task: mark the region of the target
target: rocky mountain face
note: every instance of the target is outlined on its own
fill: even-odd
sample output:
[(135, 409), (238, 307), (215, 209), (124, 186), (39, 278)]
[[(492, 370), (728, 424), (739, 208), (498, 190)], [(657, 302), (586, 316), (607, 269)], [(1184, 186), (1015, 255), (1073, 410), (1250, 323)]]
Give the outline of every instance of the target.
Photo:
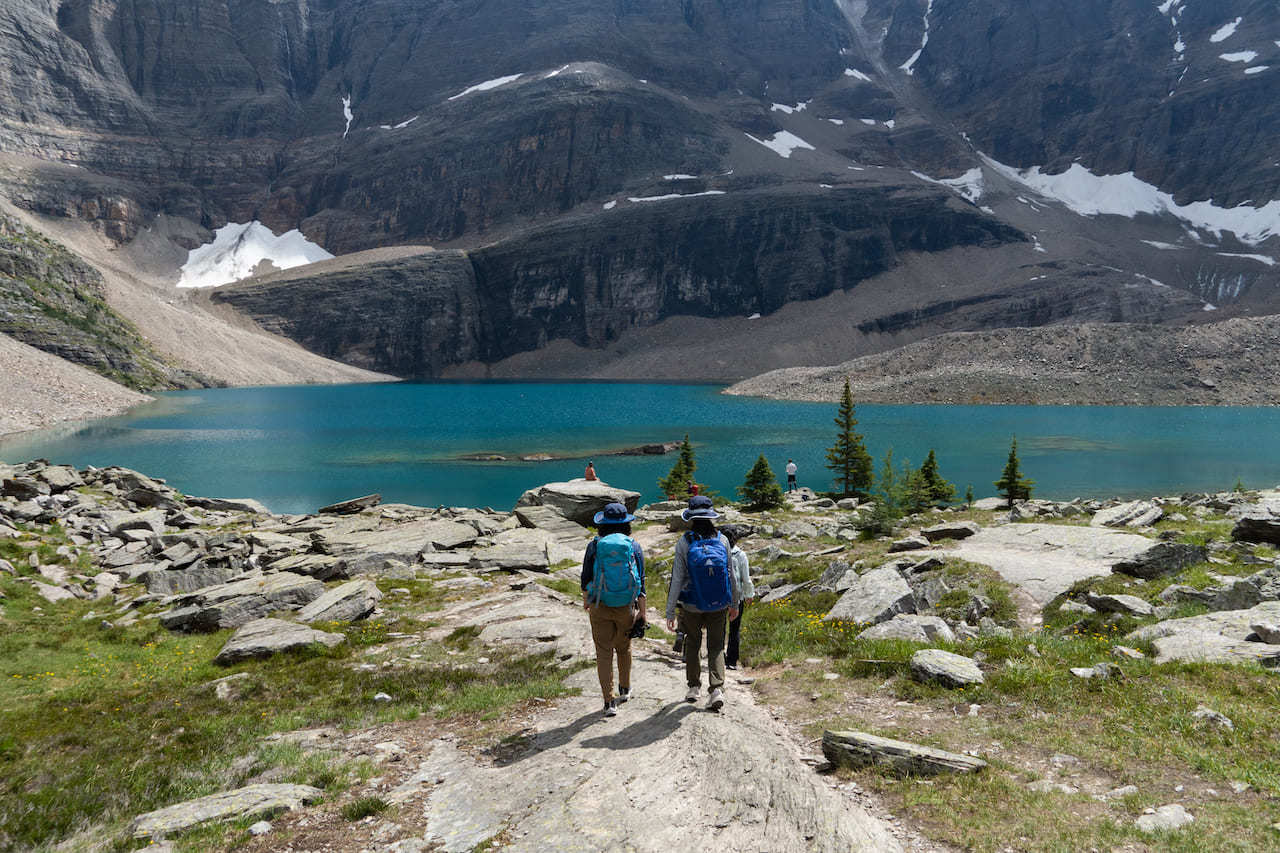
[(0, 214), (0, 332), (34, 347), (85, 367), (127, 386), (139, 390), (196, 387), (209, 384), (205, 379), (167, 363), (139, 336), (138, 331), (107, 304), (102, 279), (98, 272), (61, 246), (28, 229), (10, 217)]
[[(407, 244), (436, 245), (439, 257), (243, 288), (220, 298), (318, 351), (411, 376), (433, 376), (452, 363), (495, 361), (560, 340), (596, 349), (674, 316), (742, 317), (838, 291), (865, 294), (862, 322), (925, 336), (915, 311), (967, 328), (1072, 322), (1071, 314), (1021, 311), (1016, 292), (1034, 278), (1007, 261), (1014, 251), (1027, 271), (1046, 261), (1061, 265), (1048, 276), (1061, 305), (1105, 274), (1168, 286), (1177, 293), (1162, 309), (1133, 312), (1127, 286), (1115, 285), (1115, 320), (1188, 321), (1205, 309), (1266, 314), (1280, 303), (1274, 248), (1280, 179), (1271, 142), (1280, 130), (1280, 23), (1271, 0), (1088, 0), (765, 0), (746, 8), (696, 0), (647, 4), (546, 0), (526, 4), (389, 0), (175, 0), (12, 0), (0, 12), (0, 156), (14, 155), (0, 191), (34, 214), (91, 221), (109, 240), (128, 245), (161, 217), (209, 228), (258, 219), (277, 233), (296, 228), (334, 254)], [(975, 274), (938, 261), (904, 279), (893, 275), (906, 256), (977, 246), (992, 251), (992, 285), (1008, 308), (980, 320), (955, 312), (948, 284)], [(1147, 189), (1118, 217), (1113, 186), (1099, 212), (1079, 200), (1093, 189), (1034, 181), (1070, 168), (1096, 176), (1132, 174)], [(1259, 208), (1248, 235), (1217, 212), (1237, 205)], [(888, 345), (857, 338), (834, 355), (850, 358)], [(199, 245), (187, 229), (171, 237), (184, 250)]]

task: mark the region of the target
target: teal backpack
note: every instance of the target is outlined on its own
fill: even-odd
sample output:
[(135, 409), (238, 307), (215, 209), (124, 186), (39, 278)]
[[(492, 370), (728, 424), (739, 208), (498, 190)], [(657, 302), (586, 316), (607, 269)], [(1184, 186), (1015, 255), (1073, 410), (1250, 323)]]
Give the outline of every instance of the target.
[(593, 579), (588, 585), (588, 595), (591, 600), (605, 606), (617, 607), (631, 604), (638, 596), (641, 588), (638, 566), (631, 537), (621, 533), (613, 533), (597, 539)]

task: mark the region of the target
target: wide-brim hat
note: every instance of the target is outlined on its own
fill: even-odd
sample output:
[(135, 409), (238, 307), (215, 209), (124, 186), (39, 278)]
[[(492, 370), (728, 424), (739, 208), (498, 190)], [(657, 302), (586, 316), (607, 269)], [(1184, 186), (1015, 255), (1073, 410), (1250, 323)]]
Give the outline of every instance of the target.
[(715, 520), (721, 516), (715, 511), (711, 498), (704, 496), (691, 497), (688, 503), (688, 508), (682, 511), (681, 517), (686, 522), (701, 518), (702, 519)]
[(607, 504), (600, 512), (594, 514), (593, 521), (594, 525), (628, 523), (634, 520), (635, 516), (629, 513), (625, 505), (617, 502)]

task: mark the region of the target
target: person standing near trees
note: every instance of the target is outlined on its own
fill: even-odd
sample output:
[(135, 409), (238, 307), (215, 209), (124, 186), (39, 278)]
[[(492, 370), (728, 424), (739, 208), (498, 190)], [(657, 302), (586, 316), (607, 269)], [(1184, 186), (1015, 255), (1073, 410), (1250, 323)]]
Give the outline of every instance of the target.
[(701, 690), (701, 648), (704, 629), (706, 633), (709, 693), (708, 710), (719, 710), (724, 704), (725, 659), (724, 652), (728, 623), (737, 617), (740, 592), (737, 579), (730, 567), (731, 544), (726, 536), (717, 531), (714, 522), (719, 517), (709, 496), (691, 497), (681, 516), (692, 528), (676, 541), (666, 612), (666, 624), (669, 631), (677, 631), (676, 613), (679, 605), (679, 627), (686, 637), (683, 651), (688, 689), (685, 696), (685, 702), (696, 702)]
[(731, 547), (730, 556), (731, 570), (737, 581), (740, 593), (740, 601), (737, 616), (730, 621), (725, 656), (725, 665), (727, 669), (735, 671), (738, 667), (740, 652), (740, 632), (742, 619), (748, 604), (754, 599), (755, 593), (754, 586), (750, 576), (750, 567), (748, 557), (737, 543), (750, 531), (737, 525), (726, 525), (721, 530), (728, 540)]
[(785, 469), (787, 477), (787, 491), (790, 492), (797, 490), (797, 476), (798, 467), (793, 459), (788, 459)]
[[(631, 632), (637, 620), (643, 622), (646, 609), (644, 581), (644, 555), (640, 544), (630, 537), (633, 518), (623, 503), (610, 503), (593, 517), (598, 535), (588, 544), (584, 557), (581, 575), (584, 608), (588, 613), (596, 653), (597, 671), (603, 698), (604, 716), (616, 716), (618, 704), (628, 701), (631, 691)], [(618, 696), (613, 697), (613, 662), (616, 654), (618, 671)]]

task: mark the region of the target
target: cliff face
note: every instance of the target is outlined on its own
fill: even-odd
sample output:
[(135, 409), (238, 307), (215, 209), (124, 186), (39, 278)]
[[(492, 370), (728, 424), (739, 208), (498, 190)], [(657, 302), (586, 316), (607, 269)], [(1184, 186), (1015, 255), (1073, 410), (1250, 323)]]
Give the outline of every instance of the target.
[[(1184, 320), (1202, 308), (1255, 312), (1280, 307), (1272, 256), (1203, 227), (1190, 239), (1173, 219), (1095, 221), (1043, 201), (981, 154), (1013, 167), (1060, 171), (1078, 163), (1098, 175), (1131, 173), (1181, 201), (1260, 205), (1280, 194), (1273, 142), (1280, 130), (1280, 23), (1271, 0), (1083, 0), (763, 0), (750, 4), (676, 0), (496, 0), (9, 0), (0, 7), (0, 191), (28, 211), (89, 221), (111, 242), (129, 245), (164, 215), (181, 250), (196, 248), (205, 229), (258, 219), (278, 233), (297, 227), (333, 254), (420, 243), (466, 253), (364, 267), (363, 278), (324, 276), (285, 301), (279, 284), (246, 286), (223, 299), (322, 353), (411, 376), (432, 376), (453, 363), (500, 360), (559, 340), (595, 349), (669, 318), (770, 315), (793, 303), (844, 291), (869, 294), (849, 326), (861, 333), (910, 337), (936, 327), (1045, 323), (1098, 318)], [(1062, 264), (1051, 289), (1001, 260), (997, 283), (955, 294), (956, 272), (937, 259), (873, 295), (869, 283), (911, 254), (1025, 248), (1028, 270), (1041, 260)], [(979, 183), (942, 188), (934, 179), (975, 171)], [(1164, 299), (1132, 278), (1179, 291)], [(987, 260), (959, 274), (976, 279)]]
[(41, 236), (7, 216), (0, 214), (0, 333), (84, 367), (139, 391), (209, 384), (200, 377), (166, 364), (138, 334), (134, 328), (107, 305), (101, 275), (61, 246)]
[[(271, 281), (222, 287), (211, 296), (321, 354), (372, 369), (418, 378), (438, 376), (445, 367), (470, 361), (494, 362), (561, 338), (589, 348), (602, 348), (626, 333), (674, 316), (727, 317), (774, 311), (787, 303), (857, 288), (858, 283), (893, 267), (900, 252), (932, 252), (960, 246), (992, 246), (1023, 239), (1018, 232), (934, 190), (884, 188), (850, 201), (832, 193), (816, 199), (807, 193), (758, 192), (657, 202), (614, 210), (606, 228), (586, 216), (527, 232), (518, 237), (465, 252), (443, 251), (321, 275), (275, 275)], [(807, 266), (794, 263), (800, 257), (814, 259)]]

